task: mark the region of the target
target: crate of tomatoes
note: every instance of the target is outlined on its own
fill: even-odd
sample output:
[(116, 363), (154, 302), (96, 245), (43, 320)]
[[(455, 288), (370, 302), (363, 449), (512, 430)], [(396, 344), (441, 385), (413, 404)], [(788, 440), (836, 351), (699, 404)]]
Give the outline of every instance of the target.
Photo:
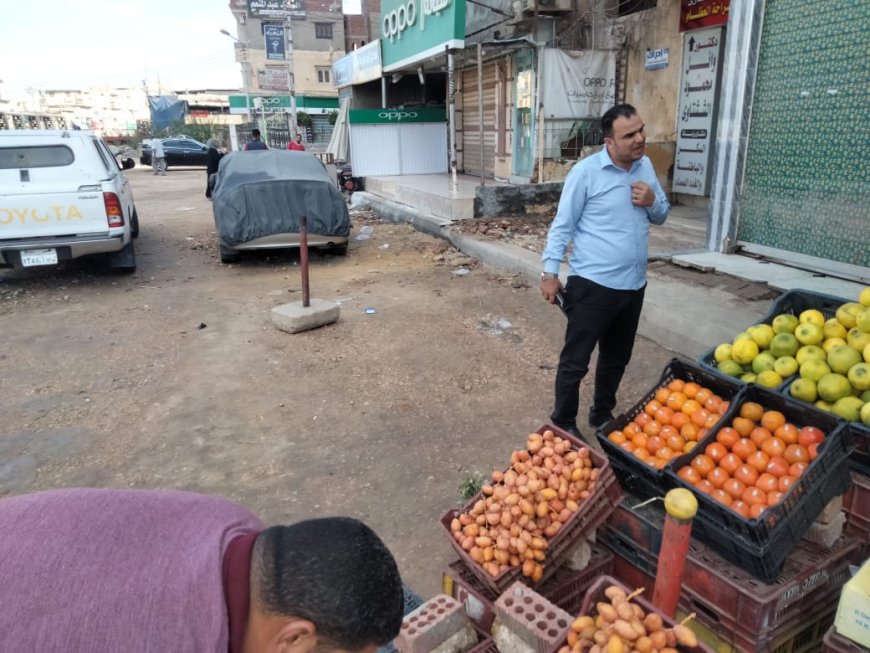
[(732, 403), (721, 422), (709, 431), (691, 452), (677, 458), (666, 472), (672, 485), (692, 489), (699, 499), (699, 511), (693, 523), (693, 534), (730, 561), (746, 569), (766, 582), (772, 582), (778, 577), (786, 558), (830, 500), (846, 491), (850, 483), (849, 475), (844, 472), (851, 444), (851, 433), (846, 423), (833, 415), (802, 404), (773, 391), (750, 384)]
[(620, 483), (626, 491), (643, 498), (662, 496), (667, 489), (663, 470), (678, 456), (691, 450), (722, 417), (727, 410), (730, 402), (743, 387), (738, 382), (704, 369), (696, 364), (675, 358), (665, 368), (656, 386), (628, 411), (603, 426), (596, 433), (600, 445), (609, 458)]
[(488, 588), (499, 594), (522, 575), (530, 585), (540, 583), (554, 573), (584, 535), (590, 535), (607, 519), (621, 499), (622, 493), (607, 459), (583, 442), (557, 427), (547, 424), (528, 436), (525, 448), (512, 452), (510, 468), (493, 472), (491, 481), (461, 509), (453, 509), (444, 514), (440, 521), (452, 545), (469, 570)]

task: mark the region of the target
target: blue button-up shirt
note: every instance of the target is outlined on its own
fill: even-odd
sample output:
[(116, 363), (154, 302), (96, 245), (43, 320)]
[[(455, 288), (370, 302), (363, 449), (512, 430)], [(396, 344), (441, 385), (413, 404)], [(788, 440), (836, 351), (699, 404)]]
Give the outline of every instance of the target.
[[(646, 283), (649, 224), (663, 224), (668, 214), (670, 206), (649, 159), (645, 156), (634, 162), (629, 171), (614, 165), (605, 146), (601, 151), (582, 160), (573, 167), (565, 180), (556, 215), (548, 233), (547, 244), (542, 257), (544, 272), (557, 273), (569, 243), (573, 239), (573, 250), (568, 261), (570, 274), (580, 276), (611, 289), (638, 290)], [(655, 192), (656, 200), (650, 208), (631, 204), (631, 185), (639, 181), (646, 183)]]

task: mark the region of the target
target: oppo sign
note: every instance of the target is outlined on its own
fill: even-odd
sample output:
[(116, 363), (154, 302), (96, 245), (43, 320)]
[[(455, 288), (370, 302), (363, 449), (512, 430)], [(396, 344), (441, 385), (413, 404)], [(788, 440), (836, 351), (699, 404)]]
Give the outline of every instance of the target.
[[(382, 35), (394, 42), (397, 37), (401, 38), (403, 32), (415, 24), (418, 17), (417, 0), (410, 0), (385, 15), (382, 20)], [(422, 11), (419, 18), (419, 31), (425, 31), (425, 15), (439, 15), (441, 11), (449, 7), (452, 0), (422, 0)]]

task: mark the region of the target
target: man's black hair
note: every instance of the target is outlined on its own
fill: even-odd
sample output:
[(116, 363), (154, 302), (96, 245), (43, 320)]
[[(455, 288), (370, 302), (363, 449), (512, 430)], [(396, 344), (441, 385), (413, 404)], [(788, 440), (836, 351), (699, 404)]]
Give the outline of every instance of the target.
[(260, 130), (255, 128), (255, 129), (252, 130), (252, 136), (256, 138), (260, 138), (261, 134)]
[(608, 110), (601, 118), (601, 126), (604, 137), (613, 138), (613, 124), (617, 118), (628, 118), (637, 115), (637, 111), (631, 104), (617, 104)]
[(395, 559), (379, 537), (362, 522), (349, 518), (325, 518), (305, 521), (289, 526), (273, 526), (257, 536), (251, 561), (252, 600), (257, 601), (270, 613), (307, 619), (314, 623), (319, 636), (339, 648), (353, 651), (372, 645), (380, 646), (392, 640), (399, 633), (404, 613), (404, 598), (402, 584)]

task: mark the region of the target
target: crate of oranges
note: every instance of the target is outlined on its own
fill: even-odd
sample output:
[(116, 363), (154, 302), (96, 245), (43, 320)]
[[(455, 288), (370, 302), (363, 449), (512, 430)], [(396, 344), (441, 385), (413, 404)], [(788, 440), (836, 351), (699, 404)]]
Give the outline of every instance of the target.
[(699, 500), (699, 510), (693, 524), (693, 534), (730, 561), (743, 567), (766, 582), (773, 582), (781, 572), (783, 562), (830, 500), (846, 491), (850, 481), (846, 470), (852, 435), (846, 424), (833, 415), (802, 404), (774, 391), (750, 384), (737, 397), (723, 417), (689, 453), (679, 456), (665, 472), (672, 486), (686, 487), (694, 491)]
[(597, 437), (624, 489), (643, 498), (663, 495), (667, 488), (663, 471), (677, 456), (690, 452), (727, 411), (730, 403), (742, 386), (736, 381), (706, 370), (696, 364), (674, 358), (665, 368), (656, 386), (628, 411), (603, 426), (597, 433)]

